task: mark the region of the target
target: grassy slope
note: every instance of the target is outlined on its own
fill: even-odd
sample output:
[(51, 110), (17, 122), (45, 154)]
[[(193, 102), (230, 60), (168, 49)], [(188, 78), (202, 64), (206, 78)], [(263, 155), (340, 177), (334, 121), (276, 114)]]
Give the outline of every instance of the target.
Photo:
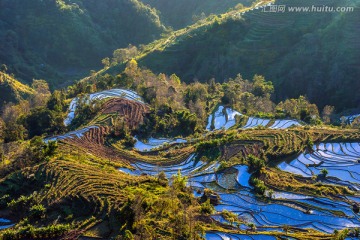
[(5, 73), (1, 72), (0, 73), (0, 105), (1, 107), (4, 102), (16, 102), (24, 98), (26, 98), (33, 94), (34, 94), (34, 90), (30, 87), (26, 85), (23, 84), (11, 76)]

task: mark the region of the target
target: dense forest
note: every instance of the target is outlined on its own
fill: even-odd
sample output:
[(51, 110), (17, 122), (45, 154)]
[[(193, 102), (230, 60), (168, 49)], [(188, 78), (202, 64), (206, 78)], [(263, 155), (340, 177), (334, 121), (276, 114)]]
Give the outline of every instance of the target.
[[(30, 83), (33, 78), (46, 79), (50, 82), (52, 87), (63, 87), (72, 83), (74, 79), (78, 79), (87, 75), (91, 69), (99, 69), (103, 58), (110, 55), (115, 49), (125, 47), (130, 44), (135, 45), (145, 44), (159, 38), (162, 33), (168, 32), (172, 28), (185, 27), (189, 24), (212, 13), (221, 13), (237, 5), (238, 1), (226, 1), (222, 2), (214, 1), (198, 1), (193, 5), (180, 3), (176, 6), (170, 2), (165, 4), (158, 1), (122, 0), (111, 0), (104, 2), (93, 0), (86, 1), (78, 0), (52, 0), (48, 1), (36, 0), (31, 2), (3, 0), (0, 4), (0, 39), (3, 44), (0, 45), (0, 63), (8, 66), (10, 72), (14, 74), (24, 82)], [(245, 1), (246, 5), (252, 1)]]
[(159, 37), (166, 29), (162, 24), (155, 10), (136, 0), (114, 0), (102, 2), (91, 0), (87, 1), (75, 0), (53, 0), (47, 1), (37, 0), (33, 1), (9, 0), (2, 0), (0, 4), (0, 42), (0, 63), (8, 65), (9, 71), (25, 82), (30, 83), (33, 78), (40, 79), (46, 79), (54, 86), (65, 86), (64, 83), (70, 84), (74, 78), (79, 78), (88, 74), (91, 69), (101, 68), (101, 59), (111, 54), (114, 49), (132, 44), (136, 45), (147, 43)]

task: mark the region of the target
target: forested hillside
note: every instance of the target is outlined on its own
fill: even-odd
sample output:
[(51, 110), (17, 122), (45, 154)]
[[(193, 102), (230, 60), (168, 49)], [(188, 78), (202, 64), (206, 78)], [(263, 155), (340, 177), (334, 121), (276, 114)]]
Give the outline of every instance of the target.
[(223, 13), (227, 11), (231, 8), (240, 8), (242, 5), (247, 6), (252, 5), (250, 4), (256, 0), (221, 0), (223, 1), (215, 0), (186, 0), (182, 1), (174, 0), (143, 0), (141, 1), (155, 8), (159, 11), (160, 18), (165, 24), (170, 26), (175, 29), (183, 28), (193, 23), (206, 17), (210, 14), (214, 14)]
[[(350, 108), (359, 107), (360, 97), (358, 93), (360, 69), (358, 62), (360, 55), (359, 41), (360, 31), (358, 24), (360, 20), (359, 7), (359, 1), (339, 0), (341, 1), (328, 0), (320, 1), (311, 0), (306, 2), (306, 6), (316, 5), (339, 6), (357, 6), (354, 12), (344, 13), (278, 13), (264, 12), (260, 9), (247, 12), (240, 19), (229, 18), (225, 21), (215, 21), (211, 26), (198, 28), (176, 36), (171, 42), (167, 42), (164, 47), (140, 57), (139, 64), (148, 67), (156, 72), (175, 73), (188, 83), (197, 79), (201, 81), (208, 81), (211, 77), (220, 82), (229, 77), (233, 77), (240, 72), (244, 77), (249, 77), (256, 73), (261, 74), (273, 82), (278, 90), (276, 97), (277, 101), (290, 97), (296, 97), (301, 94), (307, 95), (310, 100), (316, 102), (321, 107), (327, 104), (333, 105), (339, 110)], [(303, 6), (305, 1), (295, 0), (278, 0), (275, 4), (290, 6)]]
[(165, 29), (162, 25), (156, 12), (139, 1), (135, 0), (110, 0), (106, 1), (86, 0), (36, 0), (32, 1), (14, 0), (1, 0), (0, 5), (0, 63), (8, 65), (8, 71), (25, 82), (31, 82), (33, 78), (48, 80), (54, 86), (63, 85), (65, 81), (71, 83), (76, 78), (87, 75), (91, 69), (97, 69), (101, 67), (101, 59), (111, 54), (114, 49), (128, 46), (128, 44), (136, 44), (147, 43), (159, 37)]

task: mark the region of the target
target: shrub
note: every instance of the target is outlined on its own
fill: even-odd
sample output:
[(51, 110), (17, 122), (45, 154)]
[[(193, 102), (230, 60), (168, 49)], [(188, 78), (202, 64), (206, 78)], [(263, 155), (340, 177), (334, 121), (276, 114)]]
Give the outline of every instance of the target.
[(128, 135), (126, 135), (123, 142), (124, 146), (129, 148), (133, 148), (135, 145), (136, 141), (132, 136)]
[(187, 182), (187, 177), (185, 176), (183, 177), (180, 171), (179, 169), (177, 175), (175, 175), (172, 177), (173, 181), (173, 184), (172, 184), (175, 189), (181, 190), (185, 190)]
[(37, 204), (39, 205), (35, 205), (30, 208), (30, 216), (35, 219), (39, 219), (44, 217), (45, 216), (46, 208), (41, 204)]
[(255, 192), (262, 195), (265, 193), (266, 189), (266, 187), (263, 181), (256, 178), (253, 178), (252, 180), (252, 184), (254, 187)]
[(158, 176), (158, 180), (160, 185), (162, 186), (166, 186), (168, 182), (168, 180), (164, 172), (165, 171), (161, 171)]
[(208, 199), (208, 200), (201, 204), (201, 207), (200, 212), (203, 214), (208, 215), (212, 214), (215, 210), (213, 206), (210, 202), (210, 199)]
[(248, 158), (249, 167), (251, 171), (255, 171), (259, 170), (264, 167), (265, 167), (265, 160), (258, 158), (257, 157), (253, 155), (249, 155)]
[(328, 174), (328, 170), (324, 168), (324, 169), (321, 170), (321, 173), (325, 178)]

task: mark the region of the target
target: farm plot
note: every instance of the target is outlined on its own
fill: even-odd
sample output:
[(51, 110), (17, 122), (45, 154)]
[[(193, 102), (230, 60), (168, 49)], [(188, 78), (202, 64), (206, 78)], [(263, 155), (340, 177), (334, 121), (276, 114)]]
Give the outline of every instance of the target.
[(143, 123), (144, 115), (149, 112), (149, 108), (144, 104), (136, 101), (124, 99), (125, 98), (115, 98), (108, 101), (103, 105), (103, 109), (100, 114), (108, 114), (117, 113), (119, 117), (121, 117), (126, 124), (130, 129), (132, 129), (136, 128), (139, 124)]
[(219, 107), (214, 114), (211, 114), (208, 118), (208, 123), (206, 128), (207, 130), (211, 130), (228, 129), (235, 125), (236, 124), (235, 117), (237, 115), (241, 116), (242, 114), (230, 108), (224, 108), (223, 106), (219, 106)]
[[(235, 116), (242, 116), (244, 115), (230, 108), (224, 108), (223, 106), (219, 106), (215, 113), (211, 114), (208, 118), (208, 123), (206, 129), (210, 131), (213, 130), (225, 129), (226, 130), (236, 125), (236, 120)], [(276, 120), (270, 127), (269, 125), (272, 119), (259, 118), (253, 117), (249, 117), (246, 124), (241, 129), (248, 129), (255, 128), (260, 126), (264, 127), (268, 127), (271, 129), (285, 129), (296, 126), (300, 126), (302, 125), (299, 121), (292, 119), (280, 119)]]
[(274, 124), (271, 127), (270, 125), (270, 129), (285, 129), (295, 126), (301, 126), (301, 124), (296, 120), (276, 120)]
[(153, 176), (157, 175), (161, 172), (164, 172), (167, 178), (171, 178), (171, 176), (175, 175), (180, 171), (182, 175), (187, 176), (188, 176), (194, 173), (198, 170), (206, 165), (206, 163), (201, 161), (197, 161), (195, 160), (196, 156), (195, 154), (191, 154), (187, 159), (179, 164), (177, 164), (169, 166), (163, 166), (151, 164), (143, 162), (138, 162), (130, 164), (135, 168), (135, 170), (131, 170), (124, 168), (118, 169), (121, 171), (128, 173), (132, 175), (136, 175), (145, 174)]
[[(358, 216), (352, 210), (352, 205), (345, 201), (335, 201), (325, 198), (282, 192), (276, 192), (269, 200), (265, 201), (256, 197), (248, 186), (250, 175), (247, 171), (247, 166), (238, 165), (234, 167), (239, 170), (237, 177), (238, 189), (234, 192), (228, 192), (229, 189), (221, 182), (232, 182), (233, 174), (223, 174), (221, 178), (230, 178), (219, 180), (218, 174), (207, 174), (192, 178), (192, 184), (193, 188), (202, 190), (201, 186), (205, 186), (210, 188), (217, 192), (220, 197), (220, 204), (214, 207), (218, 213), (226, 210), (237, 214), (239, 218), (245, 222), (254, 224), (259, 230), (269, 228), (281, 228), (286, 225), (296, 228), (305, 229), (310, 228), (322, 232), (329, 233), (333, 233), (334, 230), (338, 230), (346, 228), (359, 227), (360, 223)], [(222, 222), (225, 220), (218, 217), (220, 215), (214, 215), (214, 220)]]
[(77, 138), (79, 139), (83, 137), (85, 133), (89, 132), (92, 129), (97, 129), (100, 127), (96, 126), (90, 126), (74, 131), (72, 131), (68, 133), (61, 135), (51, 137), (47, 138), (44, 139), (45, 142), (52, 141), (57, 141), (61, 140)]
[(313, 153), (308, 152), (300, 154), (297, 158), (289, 162), (281, 162), (278, 166), (281, 170), (304, 176), (305, 177), (310, 177), (314, 175), (321, 175), (324, 168), (328, 173), (326, 178), (323, 178), (323, 181), (347, 186), (355, 190), (360, 190), (360, 143), (321, 143), (313, 147)]
[(154, 138), (149, 138), (147, 142), (143, 142), (139, 140), (139, 139), (135, 137), (136, 141), (134, 148), (139, 151), (144, 152), (154, 150), (162, 147), (166, 145), (178, 144), (187, 142), (187, 140), (179, 138), (177, 139), (172, 139), (162, 138), (158, 139)]
[[(141, 97), (135, 92), (130, 90), (120, 89), (111, 89), (113, 90), (108, 90), (96, 93), (89, 94), (89, 99), (90, 101), (97, 100), (101, 100), (107, 98), (123, 98), (128, 100), (132, 100), (140, 103), (144, 103)], [(68, 112), (68, 116), (67, 117), (64, 121), (65, 126), (67, 126), (71, 123), (75, 116), (75, 113), (79, 99), (76, 97), (71, 101)]]
[(241, 128), (246, 129), (254, 128), (260, 126), (266, 127), (269, 124), (270, 120), (268, 119), (257, 118), (249, 117), (249, 118), (245, 126)]

